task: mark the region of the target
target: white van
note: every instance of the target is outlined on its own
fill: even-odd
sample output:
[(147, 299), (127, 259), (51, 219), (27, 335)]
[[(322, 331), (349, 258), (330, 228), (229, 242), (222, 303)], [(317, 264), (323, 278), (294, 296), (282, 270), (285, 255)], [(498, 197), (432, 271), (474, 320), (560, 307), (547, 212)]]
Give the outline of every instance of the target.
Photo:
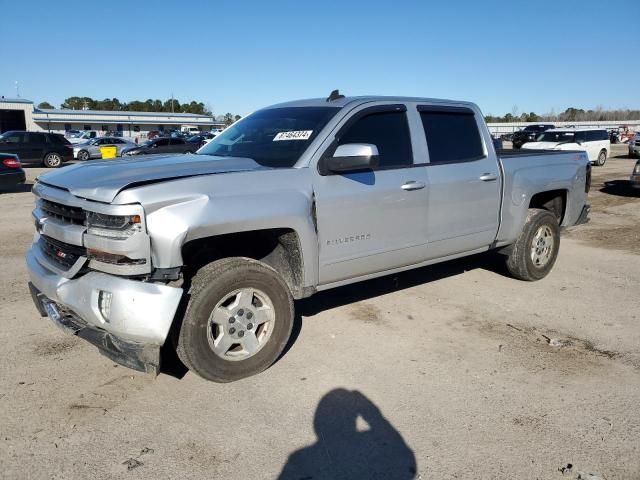
[(181, 132), (188, 135), (196, 135), (200, 134), (200, 128), (196, 127), (197, 126), (182, 125), (181, 128)]
[(540, 134), (535, 142), (525, 143), (521, 149), (548, 150), (573, 150), (586, 151), (588, 155), (589, 160), (599, 166), (604, 166), (610, 150), (610, 140), (606, 129), (574, 128), (548, 130)]

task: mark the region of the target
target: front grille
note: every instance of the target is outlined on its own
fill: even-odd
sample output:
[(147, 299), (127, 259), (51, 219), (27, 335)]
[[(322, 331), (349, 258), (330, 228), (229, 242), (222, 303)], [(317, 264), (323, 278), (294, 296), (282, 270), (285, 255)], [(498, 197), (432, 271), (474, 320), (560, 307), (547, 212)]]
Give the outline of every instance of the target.
[(40, 207), (47, 215), (47, 216), (55, 218), (64, 222), (76, 225), (86, 225), (86, 216), (84, 211), (82, 208), (69, 206), (43, 199), (41, 199)]
[(77, 246), (58, 241), (41, 234), (39, 242), (40, 247), (45, 256), (61, 268), (61, 269), (66, 270), (70, 269), (77, 261), (81, 257), (86, 255), (86, 249), (82, 247)]

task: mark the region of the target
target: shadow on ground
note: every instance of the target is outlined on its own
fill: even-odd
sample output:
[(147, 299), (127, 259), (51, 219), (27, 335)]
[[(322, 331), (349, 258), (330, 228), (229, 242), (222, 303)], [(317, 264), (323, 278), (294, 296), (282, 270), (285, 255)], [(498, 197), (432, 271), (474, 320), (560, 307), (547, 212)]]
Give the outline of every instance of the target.
[(503, 275), (508, 275), (503, 255), (493, 252), (489, 252), (475, 255), (382, 277), (341, 287), (318, 293), (312, 297), (299, 301), (295, 309), (304, 317), (313, 316), (323, 311), (349, 304), (358, 302), (405, 289), (446, 278), (479, 268)]
[(317, 439), (315, 443), (294, 452), (289, 456), (278, 478), (280, 480), (298, 480), (385, 479), (408, 480), (416, 478), (417, 468), (414, 452), (408, 446), (401, 435), (382, 414), (375, 404), (360, 392), (343, 389), (335, 389), (323, 396), (316, 409), (313, 426)]
[(634, 188), (629, 180), (615, 180), (611, 181), (605, 182), (604, 186), (600, 189), (600, 192), (611, 195), (626, 197), (631, 197), (640, 198), (640, 189)]
[[(323, 311), (358, 302), (423, 284), (439, 280), (480, 268), (504, 275), (508, 275), (503, 255), (493, 252), (487, 252), (429, 266), (353, 284), (318, 293), (311, 297), (296, 302), (294, 323), (290, 337), (283, 351), (276, 362), (280, 361), (294, 345), (302, 330), (302, 317), (311, 317)], [(161, 355), (162, 359), (161, 368), (162, 373), (178, 378), (183, 378), (188, 371), (177, 355), (174, 348), (175, 341), (168, 341), (172, 338), (177, 339), (181, 322), (174, 321), (168, 339), (163, 347)], [(188, 296), (184, 295), (175, 318), (181, 318), (188, 301)]]

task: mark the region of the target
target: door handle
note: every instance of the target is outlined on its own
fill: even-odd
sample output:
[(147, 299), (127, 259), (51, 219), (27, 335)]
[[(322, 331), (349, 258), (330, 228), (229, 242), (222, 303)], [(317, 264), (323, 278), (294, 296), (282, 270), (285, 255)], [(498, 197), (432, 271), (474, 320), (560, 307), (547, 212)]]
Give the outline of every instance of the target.
[(407, 182), (403, 184), (401, 188), (406, 191), (410, 191), (417, 190), (424, 188), (425, 188), (426, 184), (423, 182), (411, 181), (407, 181)]
[(497, 180), (497, 175), (489, 173), (484, 173), (478, 178), (482, 181), (488, 182)]

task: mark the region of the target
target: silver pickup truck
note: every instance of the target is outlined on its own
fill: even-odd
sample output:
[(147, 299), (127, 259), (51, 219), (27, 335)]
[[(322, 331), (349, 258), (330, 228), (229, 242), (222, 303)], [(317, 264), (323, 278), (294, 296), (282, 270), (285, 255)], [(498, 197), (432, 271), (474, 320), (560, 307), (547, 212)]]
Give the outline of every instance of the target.
[(97, 346), (108, 358), (137, 370), (158, 373), (165, 350), (174, 349), (187, 367), (208, 380), (228, 382), (260, 372), (276, 360), (288, 342), (294, 320), (294, 301), (334, 287), (489, 250), (503, 252), (509, 271), (518, 279), (532, 281), (547, 276), (559, 252), (560, 228), (587, 222), (591, 166), (584, 152), (496, 151), (480, 110), (472, 103), (421, 98), (379, 97), (345, 97), (334, 92), (329, 98), (297, 101), (264, 108), (234, 124), (193, 155), (146, 156), (84, 163), (42, 175), (34, 186), (36, 235), (26, 257), (33, 299), (41, 315)]

